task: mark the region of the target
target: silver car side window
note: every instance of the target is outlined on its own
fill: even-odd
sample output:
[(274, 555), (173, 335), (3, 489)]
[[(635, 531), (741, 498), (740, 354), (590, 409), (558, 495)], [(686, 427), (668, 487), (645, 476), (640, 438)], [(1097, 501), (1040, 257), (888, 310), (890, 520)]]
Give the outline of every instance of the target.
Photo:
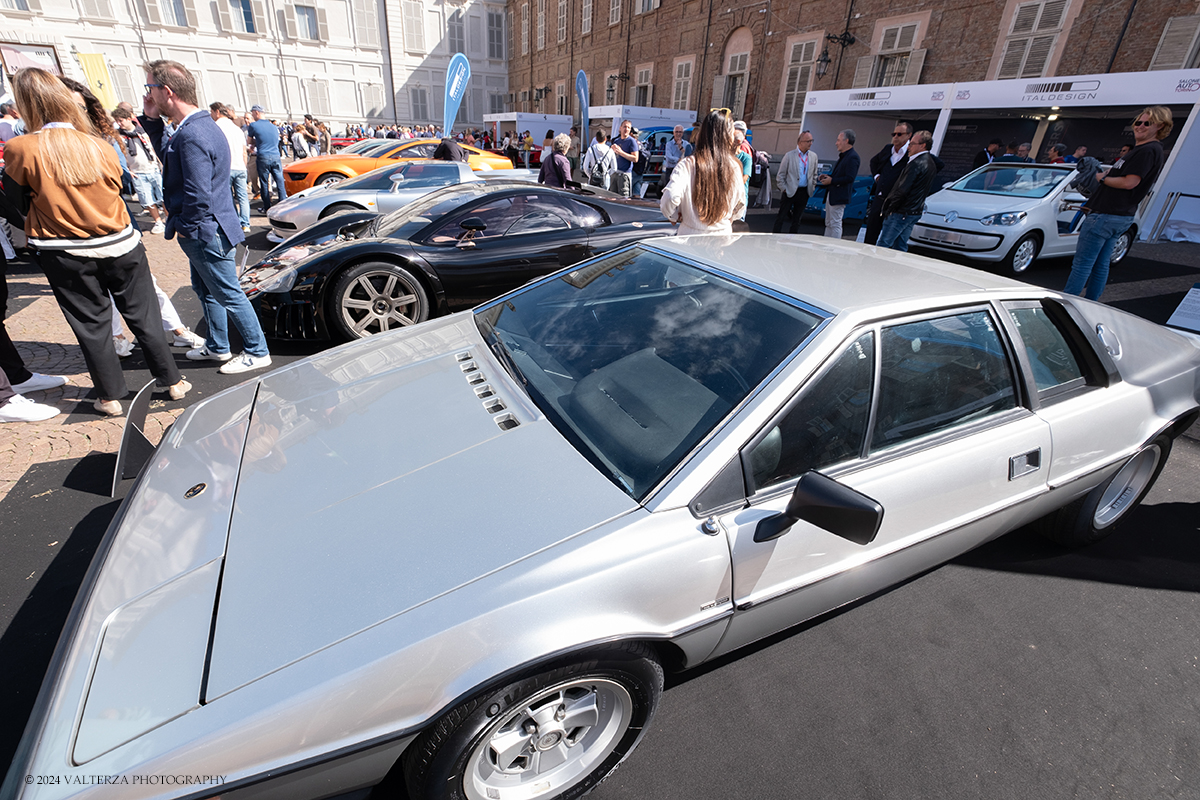
[(1038, 394), (1085, 384), (1083, 369), (1062, 332), (1042, 307), (1006, 307), (1016, 327), (1029, 362)]
[(1009, 359), (990, 315), (983, 310), (884, 327), (881, 332), (880, 356), (881, 360), (879, 398), (871, 444), (873, 452), (1016, 407), (1013, 375)]

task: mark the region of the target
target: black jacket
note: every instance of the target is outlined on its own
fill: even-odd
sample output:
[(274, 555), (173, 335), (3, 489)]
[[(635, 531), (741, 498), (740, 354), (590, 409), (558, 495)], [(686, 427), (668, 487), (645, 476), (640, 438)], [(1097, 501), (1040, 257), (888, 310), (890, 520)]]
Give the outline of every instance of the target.
[(435, 151), (432, 158), (440, 160), (465, 163), (469, 163), (469, 157), (467, 151), (463, 148), (452, 138), (446, 137), (441, 140)]
[(827, 187), (828, 204), (833, 205), (848, 205), (853, 193), (853, 184), (860, 168), (861, 160), (859, 154), (851, 147), (845, 152), (840, 154), (830, 174), (831, 183)]
[(908, 215), (921, 214), (926, 197), (933, 192), (938, 170), (932, 155), (919, 154), (911, 158), (901, 173), (884, 203), (883, 212), (884, 216), (894, 213)]
[(888, 144), (870, 160), (869, 165), (872, 175), (878, 175), (872, 194), (886, 197), (890, 192), (903, 169), (908, 162), (907, 152), (894, 166), (891, 162), (892, 145)]

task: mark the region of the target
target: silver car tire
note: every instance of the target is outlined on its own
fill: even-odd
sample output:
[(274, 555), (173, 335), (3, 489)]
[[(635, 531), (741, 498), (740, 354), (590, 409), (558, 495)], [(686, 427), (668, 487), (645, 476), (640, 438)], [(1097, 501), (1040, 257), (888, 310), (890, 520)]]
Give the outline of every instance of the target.
[(1027, 234), (1016, 243), (1006, 256), (1005, 263), (1015, 273), (1023, 273), (1031, 267), (1040, 250), (1040, 242), (1034, 234)]
[(1110, 265), (1114, 265), (1122, 261), (1129, 251), (1132, 241), (1132, 230), (1128, 230), (1119, 236), (1114, 246), (1110, 259)]
[(339, 276), (335, 284), (331, 300), (331, 326), (346, 340), (362, 338), (419, 323), (429, 318), (431, 306), (428, 295), (421, 281), (411, 272), (403, 267), (388, 262), (368, 262), (351, 268)]
[(1087, 494), (1039, 521), (1039, 532), (1051, 540), (1068, 547), (1079, 547), (1095, 543), (1111, 534), (1116, 528), (1143, 499), (1153, 486), (1170, 455), (1172, 440), (1164, 434), (1143, 447), (1123, 464), (1114, 475)]
[(313, 184), (317, 186), (328, 186), (339, 183), (346, 179), (346, 176), (340, 174), (331, 172), (320, 175)]
[(404, 768), (411, 800), (488, 800), (497, 796), (519, 800), (581, 797), (611, 773), (639, 742), (662, 693), (663, 671), (645, 645), (629, 644), (590, 652), (481, 694), (446, 713), (406, 750)]

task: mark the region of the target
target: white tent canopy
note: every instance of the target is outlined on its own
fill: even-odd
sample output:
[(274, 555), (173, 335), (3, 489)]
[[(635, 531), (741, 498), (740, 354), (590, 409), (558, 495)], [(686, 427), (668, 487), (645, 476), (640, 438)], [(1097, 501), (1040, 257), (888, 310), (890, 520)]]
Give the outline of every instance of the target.
[(697, 115), (695, 111), (624, 105), (605, 105), (601, 106), (589, 106), (588, 113), (591, 130), (588, 139), (598, 127), (605, 127), (611, 135), (622, 121), (628, 119), (635, 128), (670, 127), (681, 124), (689, 128), (695, 121)]
[(529, 130), (539, 149), (547, 130), (554, 130), (556, 134), (568, 132), (574, 124), (573, 119), (570, 115), (562, 115), (516, 112), (483, 115), (484, 122), (492, 127), (498, 142), (502, 139), (505, 131), (515, 130), (519, 133)]
[[(795, 131), (812, 130), (817, 152), (830, 151), (839, 130), (851, 128), (856, 131), (864, 175), (871, 155), (889, 139), (895, 121), (905, 120), (933, 132), (933, 150), (947, 160), (964, 155), (952, 150), (968, 140), (977, 151), (990, 138), (987, 126), (1012, 129), (1020, 125), (1036, 153), (1055, 140), (1070, 117), (1094, 119), (1093, 132), (1104, 126), (1102, 120), (1109, 118), (1108, 129), (1125, 124), (1145, 105), (1173, 106), (1176, 116), (1173, 144), (1162, 173), (1143, 207), (1141, 237), (1148, 237), (1166, 202), (1178, 193), (1195, 192), (1195, 164), (1200, 161), (1200, 135), (1190, 135), (1200, 108), (1200, 69), (1189, 69), (946, 84), (928, 84), (809, 92), (803, 118)], [(1200, 223), (1200, 201), (1178, 201), (1171, 218)], [(971, 130), (975, 119), (981, 123), (979, 131)], [(1088, 151), (1103, 159), (1106, 153)], [(1085, 140), (1088, 134), (1075, 134)]]

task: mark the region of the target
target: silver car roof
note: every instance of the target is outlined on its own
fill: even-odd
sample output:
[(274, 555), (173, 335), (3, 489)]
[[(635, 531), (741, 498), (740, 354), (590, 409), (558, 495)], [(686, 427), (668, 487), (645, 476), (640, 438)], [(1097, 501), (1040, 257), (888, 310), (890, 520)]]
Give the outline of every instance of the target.
[(645, 243), (686, 260), (706, 263), (778, 291), (836, 315), (847, 311), (922, 298), (929, 300), (1000, 289), (1031, 289), (1023, 283), (981, 271), (911, 254), (810, 235), (736, 234), (656, 238)]

